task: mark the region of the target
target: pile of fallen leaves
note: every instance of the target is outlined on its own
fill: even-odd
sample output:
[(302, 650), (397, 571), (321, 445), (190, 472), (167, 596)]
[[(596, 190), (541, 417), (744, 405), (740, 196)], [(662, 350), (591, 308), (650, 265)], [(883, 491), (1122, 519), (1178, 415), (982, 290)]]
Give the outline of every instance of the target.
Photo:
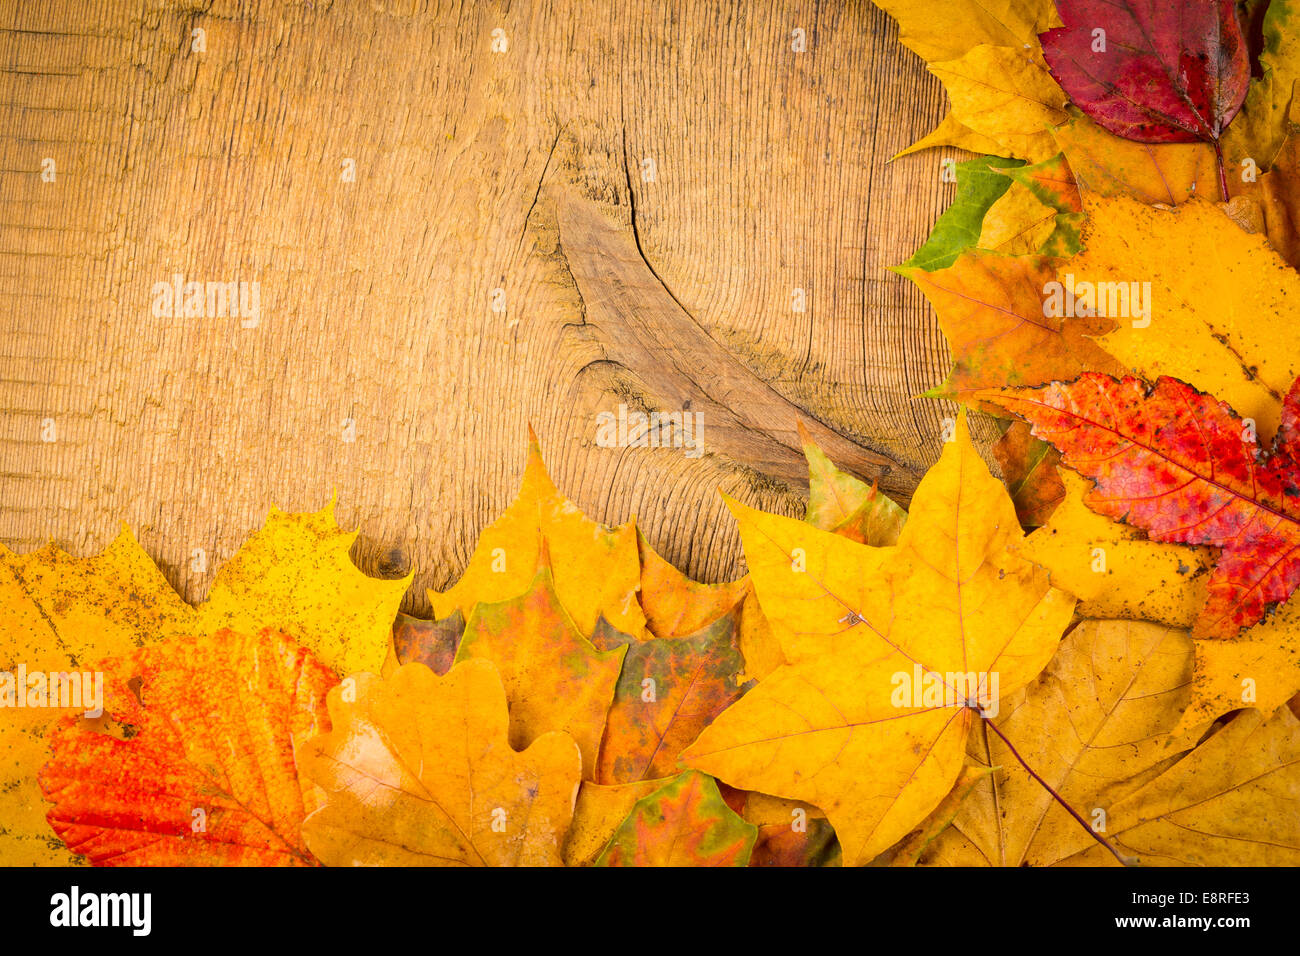
[[(841, 470), (805, 438), (811, 487), (804, 521), (728, 503), (740, 529), (749, 575), (728, 585), (694, 583), (654, 552), (632, 522), (612, 529), (588, 520), (549, 480), (535, 438), (518, 498), (482, 535), (460, 581), (430, 595), (432, 621), (397, 613), (408, 584), (361, 575), (331, 514), (273, 514), (218, 574), (204, 605), (182, 603), (127, 531), (95, 558), (75, 559), (51, 547), (22, 557), (0, 549), (0, 672), (103, 671), (103, 714), (13, 707), (23, 687), (0, 685), (0, 857), (5, 863), (433, 865), (1298, 865), (1300, 854), (1300, 516), (1300, 334), (1286, 307), (1300, 301), (1300, 49), (1291, 0), (876, 0), (950, 93), (952, 114), (914, 149), (948, 145), (987, 155), (955, 166), (957, 197), (922, 249), (899, 269), (929, 297), (953, 351), (953, 371), (930, 395), (966, 405), (907, 510)], [(968, 413), (1000, 419), (996, 478), (969, 438)]]

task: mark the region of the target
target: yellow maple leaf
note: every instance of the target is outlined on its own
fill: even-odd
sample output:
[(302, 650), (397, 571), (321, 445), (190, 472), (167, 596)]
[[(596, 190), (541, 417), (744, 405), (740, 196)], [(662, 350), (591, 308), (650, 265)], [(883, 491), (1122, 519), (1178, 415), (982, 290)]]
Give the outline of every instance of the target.
[(583, 634), (591, 635), (600, 616), (620, 631), (641, 640), (647, 621), (637, 599), (641, 570), (636, 527), (632, 522), (610, 529), (587, 518), (573, 503), (560, 494), (547, 473), (535, 435), (530, 431), (528, 461), (519, 493), (504, 513), (483, 531), (462, 577), (446, 592), (428, 591), (435, 618), (443, 619), (459, 608), (467, 619), (478, 602), (501, 602), (527, 590), (538, 566), (540, 549), (544, 538), (555, 567), (555, 588), (562, 606)]
[[(864, 863), (909, 832), (941, 802), (960, 772), (975, 696), (992, 702), (1023, 687), (1048, 662), (1073, 611), (1073, 598), (1049, 585), (1046, 574), (1010, 549), (1022, 536), (1010, 498), (973, 449), (963, 415), (938, 464), (923, 478), (896, 548), (870, 548), (793, 520), (760, 513), (733, 501), (749, 566), (766, 613), (788, 648), (788, 660), (718, 718), (683, 755), (686, 763), (738, 787), (814, 804), (826, 813), (841, 841), (846, 866)], [(942, 700), (919, 696), (915, 687), (931, 676), (941, 677)]]
[(751, 680), (761, 680), (785, 662), (780, 642), (762, 610), (751, 580), (747, 576), (746, 580), (749, 586), (740, 608), (740, 626), (738, 639), (746, 670), (738, 679), (741, 683)]
[(312, 854), (328, 865), (560, 866), (562, 842), (571, 820), (581, 769), (581, 756), (573, 739), (559, 731), (541, 735), (521, 754), (507, 744), (507, 699), (495, 666), (486, 660), (458, 663), (442, 678), (420, 663), (402, 665), (385, 681), (367, 673), (358, 676), (350, 695), (343, 686), (334, 688), (326, 698), (333, 730), (307, 742), (300, 771), (312, 786), (307, 791), (318, 803), (303, 823), (302, 833)]
[(939, 12), (931, 0), (875, 0), (875, 4), (899, 22), (900, 42), (921, 56), (946, 87), (954, 106), (937, 129), (898, 155), (903, 155), (935, 146), (952, 146), (987, 155), (1007, 155), (1039, 162), (1056, 153), (1048, 128), (1064, 121), (1065, 95), (1047, 71), (1037, 35), (1061, 24), (1052, 0), (952, 0)]
[(963, 767), (953, 788), (924, 822), (904, 839), (872, 861), (872, 866), (885, 865), (899, 867), (916, 866), (922, 857), (939, 836), (947, 831), (964, 803), (984, 780), (993, 772), (992, 768), (968, 761)]
[(339, 674), (380, 670), (389, 649), (392, 624), (413, 575), (395, 581), (371, 578), (355, 567), (348, 554), (358, 532), (344, 532), (336, 525), (333, 501), (316, 513), (287, 513), (273, 508), (264, 524), (217, 573), (205, 602), (199, 606), (199, 630), (207, 634), (223, 628), (251, 634), (269, 627), (293, 637)]
[[(800, 422), (799, 434), (809, 467), (809, 498), (805, 521), (812, 526), (856, 542), (874, 547), (895, 545), (908, 513), (871, 484), (867, 484), (837, 467), (815, 442)], [(746, 664), (746, 673), (741, 680), (762, 679), (787, 660), (781, 644), (789, 644), (792, 638), (787, 629), (779, 636), (761, 610), (760, 602), (748, 576), (742, 580), (748, 588), (741, 609), (740, 645)]]

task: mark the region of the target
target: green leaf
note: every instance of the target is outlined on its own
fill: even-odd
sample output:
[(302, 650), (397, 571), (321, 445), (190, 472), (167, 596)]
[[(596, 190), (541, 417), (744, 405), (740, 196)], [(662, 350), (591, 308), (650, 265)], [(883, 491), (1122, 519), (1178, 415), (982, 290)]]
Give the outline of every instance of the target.
[(1011, 181), (997, 170), (1021, 166), (1023, 161), (989, 156), (985, 156), (956, 165), (957, 193), (952, 205), (940, 217), (926, 242), (902, 267), (930, 271), (950, 267), (961, 252), (974, 247), (978, 241), (984, 217), (988, 210), (1010, 187)]

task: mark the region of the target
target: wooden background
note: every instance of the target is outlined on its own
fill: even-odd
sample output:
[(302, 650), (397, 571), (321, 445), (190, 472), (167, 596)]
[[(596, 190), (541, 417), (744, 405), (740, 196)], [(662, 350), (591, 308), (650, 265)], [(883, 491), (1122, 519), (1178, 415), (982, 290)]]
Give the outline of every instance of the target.
[[(556, 483), (591, 516), (614, 524), (633, 516), (664, 555), (704, 581), (732, 578), (743, 569), (735, 529), (716, 492), (719, 487), (764, 508), (799, 513), (807, 484), (793, 424), (803, 418), (835, 458), (905, 501), (941, 448), (940, 422), (952, 409), (916, 395), (943, 379), (949, 352), (922, 295), (887, 269), (922, 243), (955, 188), (939, 180), (940, 153), (887, 160), (937, 123), (946, 106), (940, 86), (898, 42), (896, 25), (867, 1), (575, 0), (450, 4), (419, 0), (3, 0), (0, 4), (0, 328), (0, 542), (24, 552), (51, 538), (77, 555), (101, 549), (125, 520), (185, 598), (201, 600), (214, 571), (262, 521), (268, 506), (315, 511), (337, 491), (339, 523), (362, 530), (354, 556), (364, 570), (388, 576), (418, 570), (407, 608), (426, 608), (422, 590), (457, 578), (481, 529), (510, 502), (523, 469), (527, 422), (535, 426)], [(706, 457), (691, 461), (680, 450), (596, 447), (596, 415), (617, 405), (703, 412)], [(250, 330), (233, 318), (154, 318), (151, 287), (178, 272), (188, 280), (260, 282), (261, 322)], [(189, 569), (195, 548), (208, 554), (206, 573)], [(792, 311), (793, 288), (806, 289), (807, 311)], [(807, 51), (792, 51), (793, 29), (805, 30)], [(54, 419), (57, 441), (41, 440), (44, 420)], [(505, 313), (493, 312), (493, 289), (504, 290)], [(40, 176), (46, 158), (55, 160), (55, 182)], [(491, 50), (497, 28), (508, 49)]]

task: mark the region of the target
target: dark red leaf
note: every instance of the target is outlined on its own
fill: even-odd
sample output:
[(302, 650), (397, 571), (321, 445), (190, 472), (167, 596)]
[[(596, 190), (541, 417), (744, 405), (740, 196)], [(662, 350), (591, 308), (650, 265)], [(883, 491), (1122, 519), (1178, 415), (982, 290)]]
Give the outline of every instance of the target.
[(1040, 35), (1045, 56), (1053, 74), (1074, 103), (1103, 127), (1121, 137), (1146, 143), (1205, 141), (1217, 143), (1222, 131), (1241, 108), (1250, 78), (1249, 56), (1232, 0), (1056, 0), (1063, 26)]

